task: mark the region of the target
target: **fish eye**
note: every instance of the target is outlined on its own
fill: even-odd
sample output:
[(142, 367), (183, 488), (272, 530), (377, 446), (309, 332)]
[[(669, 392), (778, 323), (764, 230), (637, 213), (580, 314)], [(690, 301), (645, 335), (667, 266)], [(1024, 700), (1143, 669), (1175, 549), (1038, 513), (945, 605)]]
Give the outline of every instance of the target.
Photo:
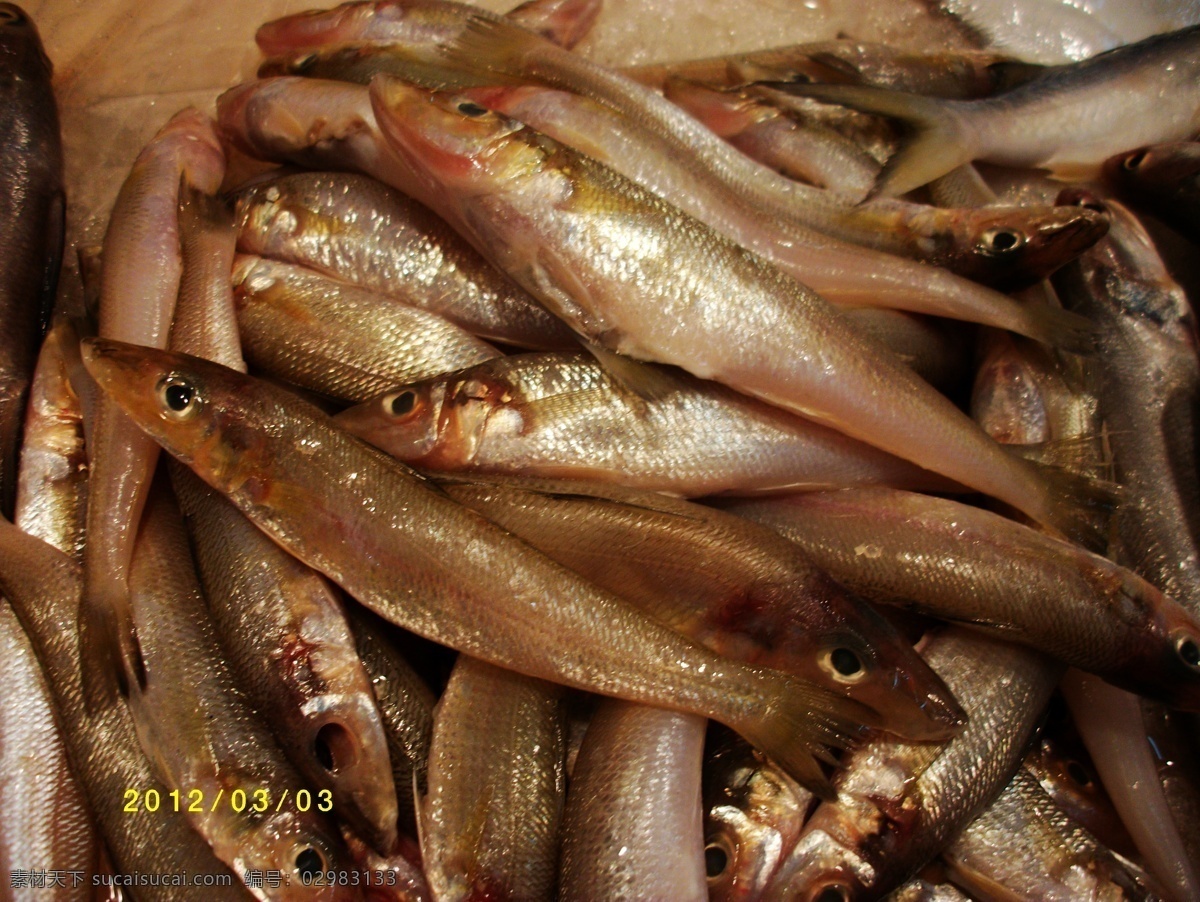
[(867, 670), (860, 656), (851, 649), (843, 647), (838, 647), (823, 653), (820, 661), (821, 667), (838, 681), (845, 683), (856, 683), (866, 676)]
[(1091, 776), (1085, 767), (1079, 761), (1071, 760), (1065, 763), (1064, 768), (1069, 779), (1076, 785), (1085, 788), (1091, 787), (1093, 783)]
[(1200, 671), (1200, 645), (1192, 636), (1184, 634), (1177, 637), (1174, 644), (1176, 654), (1190, 669)]
[(456, 107), (457, 111), (466, 116), (476, 118), (486, 115), (490, 110), (470, 100), (464, 100), (457, 102)]
[(733, 858), (732, 851), (728, 842), (724, 837), (714, 836), (706, 845), (704, 849), (704, 855), (706, 875), (709, 882), (718, 881), (726, 875), (732, 863)]
[(840, 884), (833, 884), (824, 887), (811, 897), (812, 902), (849, 902), (850, 896), (848, 888)]
[(198, 411), (201, 405), (201, 400), (197, 391), (191, 383), (177, 375), (169, 375), (161, 380), (157, 387), (157, 392), (164, 414), (172, 419), (183, 420), (190, 418)]
[(19, 9), (6, 5), (0, 8), (0, 24), (7, 25), (14, 25), (23, 23), (26, 20), (24, 15)]
[(980, 238), (981, 246), (985, 252), (993, 254), (1007, 254), (1020, 248), (1025, 242), (1025, 236), (1018, 232), (1008, 229), (998, 228), (985, 231)]
[(1121, 164), (1122, 168), (1127, 171), (1134, 171), (1138, 169), (1145, 160), (1147, 154), (1145, 150), (1142, 150), (1125, 157)]
[(400, 417), (408, 416), (416, 407), (416, 392), (412, 390), (405, 390), (388, 396), (384, 400), (384, 407), (392, 416)]
[(308, 886), (312, 879), (325, 870), (325, 860), (321, 853), (311, 845), (300, 850), (294, 860), (296, 870), (304, 881), (308, 881), (304, 884)]

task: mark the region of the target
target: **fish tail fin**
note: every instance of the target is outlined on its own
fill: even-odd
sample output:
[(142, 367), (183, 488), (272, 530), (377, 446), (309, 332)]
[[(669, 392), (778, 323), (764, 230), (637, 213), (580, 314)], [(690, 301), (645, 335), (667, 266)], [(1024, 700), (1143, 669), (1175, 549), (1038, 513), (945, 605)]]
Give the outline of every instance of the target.
[(591, 30), (603, 6), (603, 0), (527, 0), (505, 14), (506, 18), (542, 36), (558, 45), (569, 49), (579, 43)]
[(1024, 307), (1027, 327), (1023, 334), (1057, 349), (1077, 354), (1089, 355), (1095, 352), (1100, 330), (1089, 320), (1080, 314), (1051, 306), (1030, 304)]
[(898, 196), (922, 186), (973, 160), (977, 151), (959, 117), (954, 114), (955, 102), (875, 87), (840, 85), (780, 84), (772, 86), (821, 101), (841, 104), (863, 112), (878, 114), (901, 120), (912, 129), (911, 137), (888, 159), (866, 199)]
[(439, 48), (443, 61), (474, 75), (486, 76), (492, 84), (527, 84), (531, 80), (522, 69), (522, 59), (528, 54), (551, 52), (569, 53), (544, 38), (510, 21), (473, 15), (457, 36)]
[(1105, 553), (1108, 543), (1111, 514), (1121, 499), (1121, 489), (1115, 483), (1078, 474), (1058, 466), (1029, 462), (1036, 468), (1045, 487), (1044, 517), (1039, 518), (1040, 522), (1055, 529), (1072, 541), (1098, 553)]
[(874, 709), (860, 702), (837, 695), (819, 686), (797, 679), (778, 675), (778, 681), (771, 691), (769, 702), (759, 716), (734, 726), (750, 742), (778, 764), (792, 777), (819, 797), (826, 800), (836, 799), (836, 792), (818, 762), (832, 760), (827, 747), (844, 749), (869, 729), (879, 727), (883, 719)]

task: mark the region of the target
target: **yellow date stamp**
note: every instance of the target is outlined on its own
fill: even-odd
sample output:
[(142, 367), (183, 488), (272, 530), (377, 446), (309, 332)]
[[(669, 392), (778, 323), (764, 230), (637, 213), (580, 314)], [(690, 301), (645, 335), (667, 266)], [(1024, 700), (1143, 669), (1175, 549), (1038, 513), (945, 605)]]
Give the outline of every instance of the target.
[(164, 792), (154, 788), (142, 789), (124, 789), (122, 811), (128, 814), (164, 812), (202, 814), (225, 810), (237, 813), (251, 812), (257, 814), (292, 810), (302, 813), (313, 811), (328, 813), (333, 809), (332, 792), (328, 789), (313, 791), (308, 789), (273, 791), (266, 788), (250, 789), (236, 788), (227, 792), (223, 787), (212, 793), (196, 788), (183, 790), (177, 789)]

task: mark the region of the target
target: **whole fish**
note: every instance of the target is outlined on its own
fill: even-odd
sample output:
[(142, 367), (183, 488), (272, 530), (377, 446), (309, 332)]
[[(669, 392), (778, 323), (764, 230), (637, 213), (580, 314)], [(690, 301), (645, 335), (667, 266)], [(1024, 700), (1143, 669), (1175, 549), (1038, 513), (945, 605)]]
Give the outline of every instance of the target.
[(733, 660), (782, 671), (857, 701), (879, 713), (882, 728), (910, 738), (945, 738), (962, 724), (962, 711), (939, 680), (898, 633), (868, 605), (841, 589), (792, 544), (765, 528), (700, 505), (615, 486), (577, 482), (436, 477), (435, 482), (454, 500), (476, 510), (561, 564), (628, 601), (659, 622)]
[(631, 357), (670, 363), (801, 414), (1009, 503), (1042, 523), (1073, 533), (1078, 511), (1063, 495), (1085, 489), (1059, 486), (1054, 476), (1004, 452), (957, 408), (880, 347), (850, 330), (825, 301), (759, 258), (608, 169), (467, 100), (376, 80), (371, 90), (381, 128), (427, 186), (443, 198), (437, 209), (482, 251), (588, 339)]
[(705, 812), (705, 865), (710, 898), (717, 902), (747, 902), (760, 899), (776, 867), (789, 853), (798, 838), (813, 797), (738, 737), (728, 733), (707, 747), (703, 775), (703, 797)]
[[(9, 599), (29, 634), (52, 691), (73, 768), (85, 790), (117, 869), (124, 874), (163, 874), (184, 872), (196, 879), (208, 875), (204, 897), (216, 900), (247, 900), (252, 898), (237, 875), (216, 858), (208, 844), (190, 827), (184, 814), (169, 805), (170, 792), (143, 751), (124, 700), (89, 711), (84, 697), (77, 625), (84, 580), (81, 567), (56, 548), (0, 519), (0, 594)], [(194, 899), (194, 886), (138, 886), (139, 898), (164, 902), (187, 902)], [(152, 812), (139, 802), (156, 792), (160, 808)], [(138, 792), (139, 803), (130, 812), (130, 789)], [(110, 670), (92, 678), (116, 681), (116, 675)], [(115, 685), (104, 696), (120, 699)]]
[[(116, 198), (105, 235), (98, 324), (100, 335), (165, 348), (183, 271), (177, 226), (181, 179), (209, 194), (217, 192), (225, 170), (225, 156), (210, 119), (191, 107), (175, 114), (138, 155)], [(81, 648), (86, 660), (85, 687), (96, 673), (118, 662), (128, 682), (140, 680), (143, 674), (128, 599), (128, 571), (139, 520), (157, 457), (157, 447), (104, 397), (99, 396), (86, 428), (92, 475), (89, 488), (87, 524), (88, 537), (84, 560), (87, 588), (81, 617)], [(89, 688), (89, 703), (101, 703)]]
[(939, 100), (918, 95), (852, 86), (795, 85), (788, 89), (821, 100), (901, 118), (915, 130), (915, 136), (887, 162), (871, 193), (893, 197), (913, 190), (967, 162), (978, 160), (1010, 166), (1047, 168), (1062, 176), (1076, 178), (1094, 176), (1105, 159), (1119, 152), (1144, 145), (1188, 138), (1200, 128), (1200, 97), (1197, 86), (1200, 69), (1200, 24), (1099, 53), (1083, 61), (1049, 68), (1038, 77), (996, 97), (965, 101)]
[(439, 900), (505, 899), (510, 900), (554, 900), (563, 807), (566, 796), (562, 688), (460, 655), (437, 707), (429, 756), (427, 795), (420, 801), (421, 853), (432, 890)]
[[(1087, 381), (1096, 397), (1111, 453), (1114, 478), (1124, 487), (1124, 496), (1114, 515), (1115, 542), (1111, 554), (1196, 614), (1200, 612), (1200, 475), (1196, 462), (1200, 454), (1200, 355), (1194, 313), (1181, 287), (1172, 279), (1146, 230), (1116, 201), (1106, 201), (1113, 222), (1109, 237), (1059, 274), (1054, 281), (1065, 305), (1088, 315), (1101, 329), (1096, 358), (1088, 364)], [(1080, 202), (1093, 202), (1089, 195), (1074, 194)]]
[(433, 312), (484, 338), (524, 347), (545, 348), (570, 346), (574, 341), (569, 330), (511, 281), (488, 264), (438, 217), (405, 195), (375, 180), (354, 173), (296, 173), (241, 190), (237, 200), (240, 252), (299, 265)]
[(1133, 572), (1097, 555), (990, 512), (948, 500), (882, 488), (806, 494), (735, 505), (733, 510), (773, 527), (797, 543), (837, 580), (871, 600), (903, 605), (933, 616), (954, 620), (1002, 639), (1029, 645), (1072, 665), (1099, 674), (1111, 682), (1194, 711), (1200, 703), (1200, 620)]
[(256, 257), (240, 256), (233, 273), (238, 324), (247, 360), (259, 370), (332, 398), (358, 402), (400, 384), (474, 365), (501, 355), (497, 349), (440, 316), (300, 267)]
[(613, 374), (591, 355), (580, 353), (542, 353), (505, 356), (447, 375), (397, 387), (336, 415), (337, 421), (348, 430), (409, 464), (439, 470), (553, 477), (578, 477), (687, 496), (700, 496), (722, 492), (745, 494), (797, 486), (812, 488), (876, 482), (934, 490), (949, 487), (945, 480), (835, 431), (709, 381), (697, 379), (680, 371), (630, 362)]
[(1126, 203), (1137, 209), (1145, 209), (1167, 222), (1195, 241), (1200, 237), (1200, 141), (1167, 143), (1141, 148), (1109, 158), (1102, 167), (1102, 178)]
[[(130, 572), (130, 598), (142, 643), (147, 675), (144, 686), (131, 687), (130, 708), (143, 747), (159, 767), (180, 809), (221, 860), (237, 871), (277, 871), (288, 879), (280, 886), (249, 887), (259, 899), (348, 901), (361, 897), (351, 886), (314, 886), (311, 877), (324, 871), (347, 869), (348, 859), (340, 837), (325, 817), (333, 808), (332, 798), (311, 791), (308, 807), (295, 797), (305, 786), (236, 687), (218, 646), (188, 547), (188, 537), (165, 478), (157, 483), (147, 505)], [(287, 806), (284, 790), (297, 800)], [(245, 800), (239, 808), (235, 792)]]
[(0, 137), (0, 155), (5, 163), (0, 170), (0, 246), (6, 248), (0, 266), (0, 323), (4, 323), (0, 348), (0, 513), (12, 516), (17, 477), (17, 452), (25, 401), (36, 357), (40, 331), (49, 320), (61, 259), (64, 227), (63, 165), (59, 119), (51, 82), (52, 66), (44, 51), (35, 24), (19, 6), (7, 3), (0, 4)]
[(810, 817), (789, 859), (778, 869), (766, 895), (773, 900), (808, 899), (878, 899), (908, 879), (934, 857), (1002, 791), (1019, 767), (1025, 750), (1063, 668), (1032, 651), (952, 627), (928, 639), (922, 653), (933, 668), (943, 676), (971, 718), (963, 732), (944, 745), (900, 743), (882, 739), (863, 744), (844, 757), (835, 779), (839, 800), (822, 803)]
[(842, 744), (876, 719), (865, 707), (774, 671), (738, 665), (695, 645), (547, 559), (516, 538), (434, 490), (412, 471), (334, 426), (326, 416), (291, 393), (202, 360), (114, 342), (91, 340), (84, 347), (85, 364), (99, 385), (165, 447), (231, 500), (277, 541), (387, 619), (458, 650), (532, 676), (710, 716), (732, 726), (786, 767), (798, 780), (824, 791), (827, 785), (812, 755), (825, 743)]
[(1160, 898), (1120, 863), (1119, 859), (1062, 811), (1031, 775), (1020, 769), (997, 799), (942, 853), (954, 882), (976, 895), (984, 898), (1001, 896), (1063, 902), (1079, 899), (1144, 900)]
[(622, 899), (640, 900), (671, 899), (680, 902), (705, 902), (709, 897), (706, 879), (700, 780), (706, 721), (701, 717), (605, 698), (592, 716), (574, 767), (563, 820), (562, 859), (558, 898), (563, 900)]

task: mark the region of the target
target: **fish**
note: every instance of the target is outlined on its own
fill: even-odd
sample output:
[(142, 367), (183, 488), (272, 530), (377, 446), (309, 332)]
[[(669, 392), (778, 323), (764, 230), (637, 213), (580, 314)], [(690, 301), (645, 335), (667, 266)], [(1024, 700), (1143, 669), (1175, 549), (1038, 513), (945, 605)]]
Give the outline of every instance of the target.
[(671, 899), (681, 902), (705, 902), (709, 898), (705, 869), (705, 846), (701, 800), (701, 771), (706, 721), (701, 717), (608, 698), (600, 703), (591, 719), (572, 773), (564, 816), (559, 896), (564, 902), (602, 898)]
[[(83, 786), (116, 868), (123, 874), (163, 874), (184, 872), (198, 876), (207, 874), (206, 899), (244, 901), (252, 898), (239, 876), (217, 859), (208, 845), (169, 803), (170, 792), (141, 748), (128, 708), (123, 700), (90, 711), (83, 692), (82, 655), (77, 633), (78, 611), (83, 591), (82, 566), (53, 546), (4, 520), (0, 520), (0, 593), (11, 602), (36, 651), (64, 726), (62, 731), (73, 768)], [(156, 902), (187, 902), (194, 897), (194, 887), (139, 886), (139, 897)], [(151, 812), (141, 801), (153, 795), (159, 800), (159, 810)], [(111, 669), (93, 677), (118, 681)], [(132, 789), (138, 794), (138, 803), (129, 811)], [(121, 698), (115, 685), (104, 697)]]
[[(191, 107), (174, 115), (140, 152), (115, 199), (105, 235), (97, 330), (101, 335), (166, 347), (182, 273), (178, 228), (179, 185), (182, 179), (209, 194), (217, 192), (225, 170), (225, 155), (209, 118)], [(87, 661), (84, 670), (90, 705), (104, 704), (90, 686), (92, 675), (118, 663), (124, 682), (137, 682), (143, 675), (137, 639), (129, 608), (127, 583), (128, 571), (140, 515), (157, 458), (157, 447), (101, 395), (86, 425), (92, 476), (90, 480), (84, 565), (87, 585), (81, 616), (81, 647)]]
[(233, 274), (234, 294), (241, 340), (249, 362), (262, 371), (326, 396), (350, 402), (360, 401), (400, 384), (477, 364), (501, 355), (499, 350), (436, 314), (290, 264), (244, 255), (237, 258)]
[(733, 733), (722, 731), (706, 745), (702, 784), (705, 815), (705, 865), (709, 895), (715, 902), (745, 902), (760, 899), (775, 869), (795, 844), (814, 797)]
[(1019, 767), (1048, 700), (1065, 668), (1033, 651), (952, 626), (926, 639), (922, 651), (928, 663), (941, 674), (970, 717), (964, 731), (944, 744), (910, 744), (881, 739), (860, 745), (844, 757), (835, 779), (839, 800), (820, 804), (808, 821), (789, 858), (778, 868), (765, 896), (773, 900), (806, 899), (877, 899), (904, 883), (945, 848), (1004, 788)]
[(0, 322), (4, 323), (3, 342), (0, 346), (0, 513), (12, 517), (17, 479), (17, 455), (26, 399), (39, 344), (54, 301), (63, 244), (65, 210), (61, 132), (52, 82), (53, 66), (46, 54), (35, 23), (19, 6), (0, 3), (0, 136), (0, 150), (5, 164), (0, 172), (0, 245), (6, 249), (0, 267)]
[(1020, 769), (994, 802), (942, 853), (953, 881), (976, 896), (1062, 900), (1090, 898), (1144, 900), (1160, 897), (1054, 803), (1033, 776)]
[(352, 173), (303, 172), (284, 176), (241, 190), (237, 196), (238, 248), (242, 253), (306, 267), (330, 277), (354, 284), (439, 315), (486, 340), (539, 349), (573, 347), (575, 342), (569, 330), (510, 280), (488, 264), (437, 216), (410, 198), (372, 178)]
[(426, 874), (436, 898), (450, 900), (493, 898), (517, 900), (553, 900), (558, 879), (559, 844), (566, 796), (565, 723), (561, 687), (460, 655), (437, 707), (429, 756), (426, 793), (420, 803), (420, 842)]
[(953, 321), (883, 308), (862, 307), (842, 309), (842, 314), (855, 328), (888, 348), (917, 374), (949, 396), (966, 382), (972, 361), (970, 357), (969, 326)]
[(800, 486), (812, 488), (876, 482), (930, 490), (953, 488), (945, 480), (813, 422), (682, 371), (624, 361), (612, 373), (590, 353), (542, 353), (505, 356), (445, 375), (397, 386), (335, 415), (343, 427), (407, 463), (432, 470), (599, 480), (632, 487), (692, 497), (721, 493), (748, 494)]
[(1159, 217), (1195, 242), (1200, 236), (1200, 142), (1180, 141), (1139, 148), (1113, 156), (1104, 162), (1101, 173), (1104, 183), (1132, 208), (1146, 210)]
[[(727, 723), (770, 754), (800, 782), (828, 791), (814, 755), (826, 743), (843, 744), (877, 720), (866, 707), (775, 671), (737, 664), (700, 648), (532, 550), (529, 546), (435, 490), (409, 469), (334, 426), (323, 413), (285, 390), (203, 360), (94, 338), (83, 345), (84, 364), (100, 386), (165, 448), (229, 498), (274, 539), (386, 619), (457, 650), (535, 677), (702, 714)], [(495, 568), (501, 560), (506, 576), (498, 581)]]
[[(1091, 493), (1066, 474), (1051, 473), (1005, 453), (958, 409), (879, 346), (846, 327), (827, 302), (758, 257), (603, 166), (511, 121), (452, 95), (434, 95), (380, 78), (370, 88), (379, 123), (393, 148), (407, 160), (432, 192), (442, 192), (438, 210), (482, 251), (589, 340), (634, 358), (672, 364), (815, 420), (1012, 505), (1042, 523), (1071, 534), (1078, 525), (1075, 503), (1063, 501), (1062, 490)], [(866, 402), (878, 395), (890, 398), (886, 405)]]
[(1137, 574), (1102, 557), (988, 511), (954, 501), (885, 489), (865, 489), (800, 495), (736, 505), (732, 510), (775, 528), (795, 542), (838, 581), (871, 600), (896, 604), (1030, 646), (1118, 685), (1194, 711), (1200, 704), (1200, 635), (1200, 620)]
[(912, 650), (910, 643), (867, 605), (832, 580), (795, 547), (771, 531), (704, 506), (616, 486), (567, 481), (444, 476), (431, 478), (453, 499), (477, 511), (563, 565), (635, 605), (651, 617), (729, 659), (782, 671), (854, 700), (878, 712), (880, 728), (914, 739), (937, 739), (953, 735), (962, 724), (963, 713), (945, 687)]
[[(143, 748), (156, 765), (190, 823), (204, 837), (218, 857), (240, 873), (276, 871), (288, 878), (281, 886), (249, 887), (258, 899), (359, 899), (359, 891), (349, 886), (313, 887), (313, 874), (347, 869), (348, 857), (337, 832), (323, 813), (332, 811), (332, 800), (312, 791), (307, 809), (296, 796), (305, 786), (237, 688), (216, 639), (196, 573), (182, 519), (165, 477), (159, 479), (149, 497), (130, 572), (130, 597), (145, 656), (147, 681), (130, 688), (129, 706)], [(285, 789), (296, 799), (291, 806), (284, 802)], [(234, 792), (246, 800), (239, 809)]]
[(897, 196), (920, 187), (960, 165), (976, 160), (1009, 166), (1045, 168), (1062, 177), (1078, 180), (1096, 175), (1100, 165), (1110, 156), (1140, 146), (1191, 137), (1200, 127), (1200, 101), (1195, 88), (1200, 67), (1200, 25), (1192, 25), (1100, 53), (1083, 60), (1049, 68), (1034, 79), (996, 97), (965, 101), (950, 101), (857, 86), (792, 85), (786, 89), (816, 99), (901, 118), (915, 134), (885, 165), (869, 196)]

